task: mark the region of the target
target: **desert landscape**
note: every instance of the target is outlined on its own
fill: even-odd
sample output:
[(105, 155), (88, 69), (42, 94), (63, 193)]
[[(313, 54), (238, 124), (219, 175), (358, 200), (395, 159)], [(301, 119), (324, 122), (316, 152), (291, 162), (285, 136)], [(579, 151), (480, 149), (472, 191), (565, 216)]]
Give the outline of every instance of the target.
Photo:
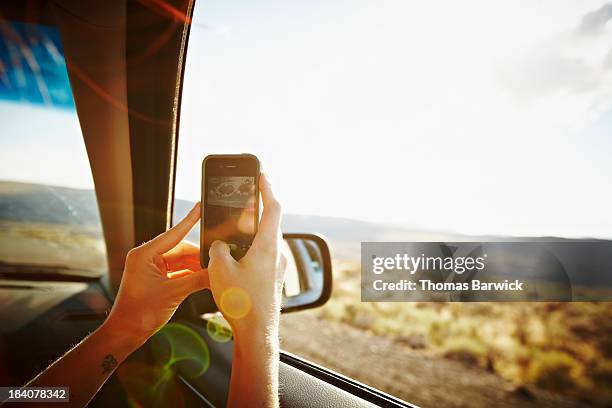
[(549, 303), (543, 302), (521, 303), (360, 303), (359, 281), (360, 277), (359, 264), (347, 261), (336, 261), (334, 265), (334, 289), (330, 300), (323, 308), (282, 316), (282, 348), (410, 402), (426, 407), (441, 406), (455, 407), (582, 406), (609, 406), (612, 402), (612, 303)]

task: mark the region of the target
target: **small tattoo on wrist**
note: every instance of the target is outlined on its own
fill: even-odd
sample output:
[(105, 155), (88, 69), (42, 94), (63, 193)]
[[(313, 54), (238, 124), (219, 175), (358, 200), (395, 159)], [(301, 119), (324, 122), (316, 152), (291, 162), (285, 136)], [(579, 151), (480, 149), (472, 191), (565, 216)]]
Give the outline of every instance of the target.
[(111, 354), (107, 354), (104, 358), (102, 362), (103, 373), (106, 374), (111, 372), (116, 368), (118, 364), (116, 358)]

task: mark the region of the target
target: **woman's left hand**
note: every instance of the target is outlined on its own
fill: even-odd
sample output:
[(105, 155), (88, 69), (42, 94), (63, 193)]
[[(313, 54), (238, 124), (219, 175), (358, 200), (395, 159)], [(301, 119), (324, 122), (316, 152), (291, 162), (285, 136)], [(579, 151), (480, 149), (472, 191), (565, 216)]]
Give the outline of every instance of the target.
[(106, 322), (106, 324), (131, 336), (142, 344), (161, 327), (167, 323), (183, 300), (192, 293), (210, 287), (207, 270), (200, 267), (200, 251), (198, 246), (182, 240), (200, 219), (200, 206), (198, 202), (185, 218), (172, 228), (146, 243), (129, 251), (126, 260), (121, 284), (113, 307)]

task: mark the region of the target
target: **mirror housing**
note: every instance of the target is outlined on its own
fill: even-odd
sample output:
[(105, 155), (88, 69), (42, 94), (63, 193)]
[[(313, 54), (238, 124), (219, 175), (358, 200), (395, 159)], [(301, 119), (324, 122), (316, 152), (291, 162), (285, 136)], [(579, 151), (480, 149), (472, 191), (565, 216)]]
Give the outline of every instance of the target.
[(328, 245), (324, 237), (317, 234), (295, 233), (283, 233), (284, 245), (283, 249), (287, 262), (287, 267), (281, 311), (285, 313), (317, 307), (326, 303), (331, 296), (332, 284), (332, 271), (331, 256)]

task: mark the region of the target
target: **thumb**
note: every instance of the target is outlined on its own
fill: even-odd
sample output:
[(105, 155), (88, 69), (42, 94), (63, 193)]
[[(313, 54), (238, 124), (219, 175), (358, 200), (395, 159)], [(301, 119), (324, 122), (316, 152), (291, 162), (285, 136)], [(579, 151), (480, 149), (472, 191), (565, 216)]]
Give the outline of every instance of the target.
[(236, 262), (231, 255), (229, 246), (225, 242), (217, 240), (213, 242), (210, 248), (209, 253), (209, 266), (214, 268), (218, 265), (228, 267)]

